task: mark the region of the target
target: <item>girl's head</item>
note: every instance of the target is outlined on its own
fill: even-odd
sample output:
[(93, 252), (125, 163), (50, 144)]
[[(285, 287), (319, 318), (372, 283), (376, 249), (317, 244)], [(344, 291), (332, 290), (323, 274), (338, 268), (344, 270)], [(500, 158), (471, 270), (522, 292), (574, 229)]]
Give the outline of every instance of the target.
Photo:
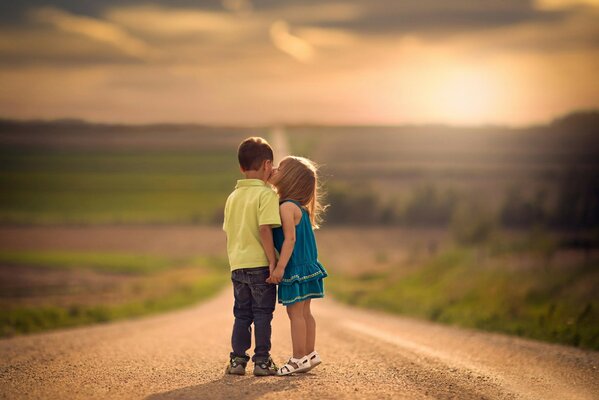
[(325, 210), (321, 203), (317, 171), (317, 166), (310, 160), (302, 157), (288, 156), (283, 159), (279, 164), (278, 168), (274, 168), (270, 181), (276, 189), (281, 200), (294, 200), (298, 202), (307, 209), (310, 216), (311, 223), (314, 228), (318, 228), (321, 221), (321, 213)]

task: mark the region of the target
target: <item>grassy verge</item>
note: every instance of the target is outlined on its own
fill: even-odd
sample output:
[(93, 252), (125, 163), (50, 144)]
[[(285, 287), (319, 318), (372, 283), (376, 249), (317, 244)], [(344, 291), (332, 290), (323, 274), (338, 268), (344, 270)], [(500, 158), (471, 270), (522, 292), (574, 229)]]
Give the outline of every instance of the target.
[[(31, 253), (15, 252), (0, 252), (0, 263), (17, 268), (36, 267), (36, 274), (42, 274), (61, 269), (74, 276), (84, 270), (91, 270), (98, 278), (98, 284), (88, 281), (74, 290), (66, 284), (56, 289), (40, 304), (38, 294), (40, 289), (35, 282), (17, 291), (5, 287), (0, 306), (0, 336), (4, 337), (27, 333), (112, 321), (163, 312), (187, 306), (212, 296), (228, 282), (228, 269), (224, 260), (215, 258), (191, 258), (186, 260), (130, 254), (50, 252)], [(108, 275), (111, 283), (105, 284)], [(56, 280), (50, 285), (57, 285)], [(28, 295), (32, 301), (28, 303)]]
[(104, 253), (57, 251), (41, 251), (37, 252), (21, 251), (10, 251), (0, 250), (0, 264), (32, 266), (50, 268), (70, 269), (77, 268), (84, 268), (102, 272), (142, 274), (149, 274), (154, 273), (181, 265), (190, 263), (193, 260), (175, 259), (168, 259), (170, 258), (135, 254), (119, 253)]
[(117, 305), (96, 305), (92, 306), (84, 305), (72, 305), (68, 307), (51, 306), (39, 307), (20, 307), (0, 312), (0, 337), (11, 336), (17, 334), (38, 332), (53, 329), (71, 327), (97, 323), (106, 322), (158, 313), (175, 309), (190, 305), (214, 295), (227, 281), (226, 276), (213, 274), (188, 284), (174, 288), (168, 295), (158, 298), (151, 298), (143, 300), (132, 301)]
[(401, 276), (388, 272), (377, 274), (366, 274), (357, 277), (333, 276), (328, 287), (337, 298), (350, 304), (398, 313), (466, 327), (513, 334), (530, 338), (599, 350), (599, 302), (596, 296), (596, 289), (599, 285), (599, 270), (596, 263), (586, 262), (573, 266), (547, 265), (542, 262), (522, 268), (513, 265), (513, 259), (507, 256), (489, 256), (480, 250), (457, 248), (443, 252), (417, 270)]

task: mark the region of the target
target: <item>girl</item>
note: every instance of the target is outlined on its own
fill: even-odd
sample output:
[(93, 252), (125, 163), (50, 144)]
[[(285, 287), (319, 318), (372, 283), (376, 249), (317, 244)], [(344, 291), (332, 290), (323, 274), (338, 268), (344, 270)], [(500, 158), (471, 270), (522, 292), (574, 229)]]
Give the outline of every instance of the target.
[(271, 181), (279, 196), (282, 227), (273, 229), (274, 244), (279, 253), (279, 260), (268, 281), (278, 284), (278, 302), (286, 306), (288, 315), (290, 319), (293, 348), (293, 355), (286, 364), (278, 370), (278, 375), (282, 376), (298, 372), (305, 372), (322, 363), (320, 357), (314, 349), (315, 343), (315, 321), (310, 310), (311, 298), (320, 298), (324, 296), (323, 279), (327, 276), (327, 272), (317, 259), (317, 249), (313, 229), (318, 228), (320, 213), (324, 210), (319, 201), (317, 170), (313, 162), (305, 158), (289, 156), (283, 159), (278, 168), (273, 170)]

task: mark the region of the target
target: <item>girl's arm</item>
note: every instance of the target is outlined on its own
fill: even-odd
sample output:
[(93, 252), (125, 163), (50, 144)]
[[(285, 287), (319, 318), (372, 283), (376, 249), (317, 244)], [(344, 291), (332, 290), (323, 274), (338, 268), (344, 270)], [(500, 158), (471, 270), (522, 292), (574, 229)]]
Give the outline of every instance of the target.
[(281, 281), (287, 264), (292, 254), (294, 247), (296, 238), (295, 233), (295, 209), (297, 209), (296, 205), (290, 202), (281, 204), (280, 209), (281, 219), (284, 235), (284, 239), (280, 253), (278, 262), (276, 267), (269, 278), (269, 282), (277, 284)]

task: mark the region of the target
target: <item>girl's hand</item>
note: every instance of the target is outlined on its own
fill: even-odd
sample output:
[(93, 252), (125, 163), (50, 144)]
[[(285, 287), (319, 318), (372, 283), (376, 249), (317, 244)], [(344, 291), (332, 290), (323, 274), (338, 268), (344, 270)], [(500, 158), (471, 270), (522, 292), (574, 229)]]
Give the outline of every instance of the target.
[(284, 270), (280, 268), (275, 268), (274, 270), (266, 281), (266, 282), (274, 284), (279, 284), (283, 278)]

